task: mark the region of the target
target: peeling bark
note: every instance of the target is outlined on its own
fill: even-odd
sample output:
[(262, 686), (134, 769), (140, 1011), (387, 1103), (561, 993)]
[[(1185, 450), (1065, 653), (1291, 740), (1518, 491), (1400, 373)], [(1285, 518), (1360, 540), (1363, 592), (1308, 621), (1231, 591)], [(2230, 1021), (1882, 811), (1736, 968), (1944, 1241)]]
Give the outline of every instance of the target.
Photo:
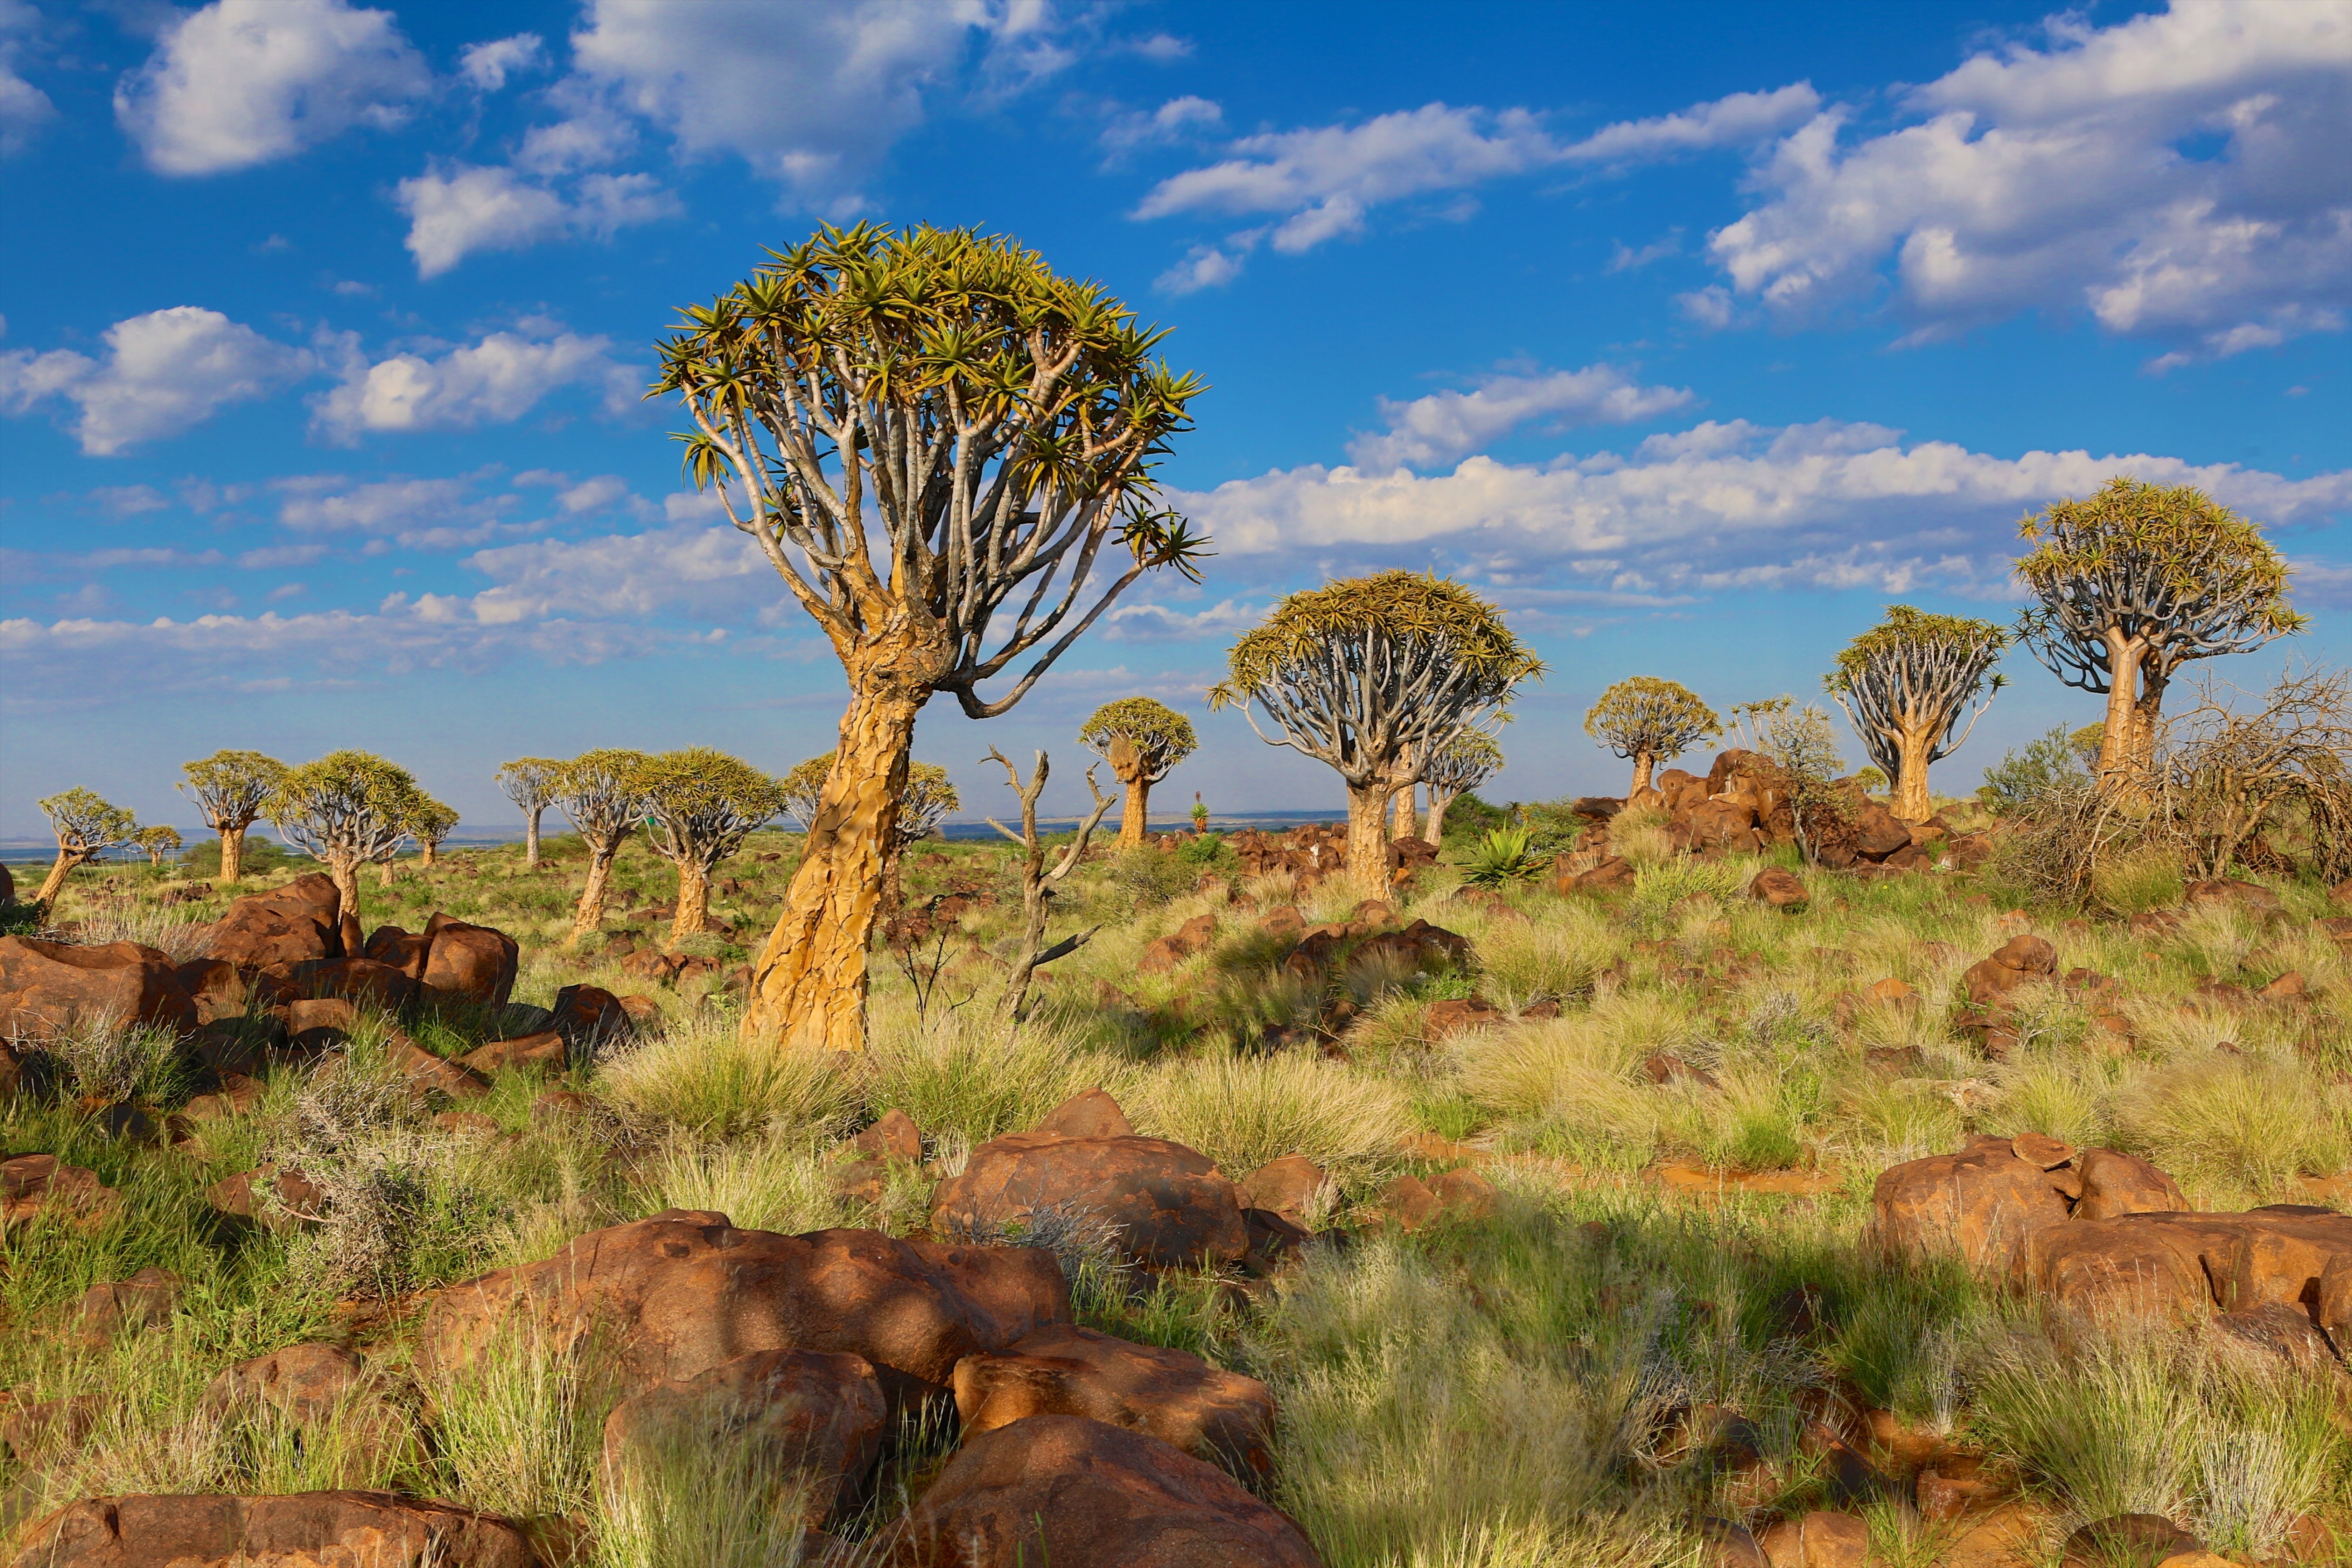
[(219, 833), (221, 847), (220, 868), (216, 877), (216, 881), (232, 883), (240, 880), (242, 867), (242, 850), (247, 830), (242, 826), (222, 828)]
[(1376, 779), (1361, 785), (1350, 784), (1349, 793), (1349, 830), (1346, 860), (1348, 876), (1366, 898), (1384, 898), (1389, 890), (1389, 863), (1390, 843), (1387, 831), (1391, 803), (1396, 785), (1385, 779)]
[(679, 886), (671, 931), (671, 946), (675, 946), (685, 938), (700, 933), (709, 929), (709, 879), (707, 868), (689, 862), (679, 865)]
[(1651, 787), (1656, 759), (1654, 752), (1638, 750), (1633, 758), (1633, 771), (1629, 789), (1628, 800)]
[(67, 851), (61, 849), (35, 898), (35, 903), (47, 904), (61, 889), (71, 871), (84, 862), (84, 858), (72, 856)]
[(360, 907), (356, 861), (347, 857), (334, 856), (328, 858), (328, 871), (338, 890), (340, 910), (356, 917)]
[(617, 846), (613, 853), (601, 855), (595, 853), (593, 847), (583, 891), (576, 910), (574, 923), (564, 945), (575, 949), (584, 938), (597, 930), (604, 915), (607, 888), (612, 866), (617, 855)]

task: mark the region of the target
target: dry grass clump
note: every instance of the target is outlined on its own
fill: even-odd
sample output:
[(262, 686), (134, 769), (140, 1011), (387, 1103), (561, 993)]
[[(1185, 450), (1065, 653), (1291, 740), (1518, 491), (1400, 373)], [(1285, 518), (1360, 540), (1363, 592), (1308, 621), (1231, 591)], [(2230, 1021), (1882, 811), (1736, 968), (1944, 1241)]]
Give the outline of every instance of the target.
[(1301, 1053), (1287, 1052), (1269, 1057), (1215, 1056), (1167, 1061), (1136, 1080), (1124, 1105), (1139, 1133), (1177, 1141), (1208, 1155), (1236, 1180), (1271, 1159), (1304, 1153), (1342, 1187), (1362, 1187), (1397, 1165), (1399, 1141), (1412, 1129), (1407, 1098), (1382, 1079)]
[(877, 1005), (871, 1027), (866, 1099), (872, 1110), (902, 1110), (929, 1135), (955, 1134), (971, 1145), (1008, 1131), (1028, 1129), (1069, 1097), (1099, 1086), (1118, 1097), (1130, 1069), (1127, 1064), (1088, 1049), (1076, 1029), (1042, 1016), (1017, 1031), (992, 1015), (969, 1009), (917, 1018), (910, 1004), (895, 1001)]
[(1663, 864), (1674, 857), (1675, 852), (1666, 832), (1667, 814), (1654, 808), (1640, 807), (1619, 812), (1608, 824), (1608, 844), (1610, 852), (1643, 868)]
[(772, 1133), (765, 1138), (718, 1144), (675, 1136), (637, 1164), (635, 1181), (638, 1209), (646, 1215), (668, 1208), (711, 1210), (724, 1214), (738, 1227), (796, 1234), (840, 1224), (843, 1205), (832, 1184), (830, 1163), (803, 1140)]
[(2283, 1192), (2297, 1175), (2330, 1175), (2352, 1166), (2352, 1102), (2340, 1087), (2322, 1085), (2296, 1062), (2265, 1055), (2234, 1056), (2217, 1052), (2153, 1070), (2126, 1086), (2116, 1098), (2116, 1121), (2119, 1139), (2185, 1181), (2195, 1177), (2265, 1193)]
[(703, 1138), (726, 1139), (771, 1131), (819, 1138), (844, 1129), (855, 1114), (862, 1086), (856, 1059), (837, 1052), (782, 1049), (768, 1043), (745, 1042), (731, 1016), (704, 1011), (691, 1015), (652, 1037), (624, 1049), (604, 1063), (595, 1081), (599, 1094), (626, 1118)]
[(1596, 975), (1619, 956), (1624, 942), (1603, 912), (1587, 904), (1575, 903), (1541, 921), (1492, 921), (1475, 935), (1475, 953), (1484, 995), (1512, 1011), (1541, 999), (1564, 999), (1589, 991)]
[(1642, 1058), (1637, 1037), (1657, 1020), (1612, 1016), (1597, 1011), (1465, 1037), (1459, 1047), (1461, 1092), (1473, 1101), (1517, 1122), (1520, 1135), (1549, 1149), (1589, 1163), (1621, 1168), (1637, 1167), (1647, 1161), (1656, 1143), (1664, 1106), (1657, 1091), (1633, 1080), (1630, 1068)]

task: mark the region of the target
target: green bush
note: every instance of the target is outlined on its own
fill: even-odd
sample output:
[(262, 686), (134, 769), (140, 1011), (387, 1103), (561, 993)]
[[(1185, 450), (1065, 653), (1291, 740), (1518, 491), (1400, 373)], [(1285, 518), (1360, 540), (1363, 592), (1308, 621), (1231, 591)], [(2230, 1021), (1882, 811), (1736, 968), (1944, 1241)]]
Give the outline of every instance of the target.
[(2000, 763), (1987, 770), (1977, 795), (1985, 806), (1996, 816), (2015, 816), (2026, 814), (2036, 802), (2067, 786), (2080, 786), (2089, 780), (2068, 727), (2058, 725), (2021, 751), (2006, 752)]

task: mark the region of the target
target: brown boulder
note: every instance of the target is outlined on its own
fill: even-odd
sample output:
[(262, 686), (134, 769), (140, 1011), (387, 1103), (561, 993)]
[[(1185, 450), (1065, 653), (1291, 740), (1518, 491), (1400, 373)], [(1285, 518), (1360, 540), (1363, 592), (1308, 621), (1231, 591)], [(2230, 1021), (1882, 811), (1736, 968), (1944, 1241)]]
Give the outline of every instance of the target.
[(1911, 829), (1884, 806), (1871, 803), (1864, 805), (1855, 816), (1853, 847), (1859, 855), (1871, 860), (1883, 860), (1912, 847)]
[(2011, 992), (2032, 982), (2053, 980), (2058, 970), (2058, 954), (2046, 940), (2027, 933), (2013, 937), (1993, 954), (1971, 966), (1962, 976), (1969, 1000), (1984, 1008), (2002, 1005)]
[(437, 1093), (454, 1100), (476, 1099), (489, 1093), (490, 1086), (486, 1077), (459, 1062), (439, 1057), (398, 1030), (392, 1030), (385, 1040), (385, 1060), (404, 1079), (413, 1098), (422, 1101)]
[(206, 933), (204, 951), (249, 973), (268, 967), (344, 956), (339, 894), (331, 877), (312, 872), (274, 890), (237, 898)]
[(2162, 1516), (2148, 1514), (2125, 1514), (2095, 1521), (2079, 1527), (2064, 1541), (2061, 1568), (2156, 1568), (2168, 1558), (2202, 1549), (2200, 1541)]
[(2073, 1212), (2077, 1220), (2106, 1219), (2130, 1214), (2187, 1211), (2189, 1203), (2172, 1178), (2145, 1160), (2112, 1150), (2094, 1149), (2084, 1152), (2075, 1161), (2081, 1182), (2081, 1195)]
[(895, 1568), (1003, 1568), (1050, 1563), (1078, 1568), (1320, 1568), (1320, 1560), (1293, 1521), (1250, 1494), (1221, 1470), (1150, 1436), (1076, 1415), (1042, 1415), (982, 1434), (963, 1446), (917, 1503), (882, 1539), (882, 1560)]
[(1692, 849), (1749, 852), (1759, 846), (1758, 817), (1755, 803), (1748, 797), (1701, 800), (1676, 819), (1676, 826)]
[(2301, 1306), (2273, 1301), (2249, 1310), (2221, 1314), (2213, 1319), (2210, 1326), (2220, 1343), (2273, 1359), (2303, 1375), (2315, 1377), (2341, 1371), (2334, 1345)]
[(184, 1281), (170, 1270), (151, 1267), (139, 1270), (125, 1280), (94, 1284), (81, 1294), (70, 1314), (78, 1332), (89, 1342), (103, 1343), (123, 1334), (163, 1324), (177, 1310)]
[(1257, 924), (1261, 930), (1280, 940), (1295, 942), (1307, 930), (1303, 914), (1295, 906), (1280, 906), (1262, 916)]
[(1468, 1030), (1497, 1026), (1509, 1021), (1500, 1009), (1482, 998), (1443, 999), (1431, 1005), (1423, 1017), (1423, 1037), (1433, 1044)]
[(256, 975), (257, 988), (275, 1001), (342, 999), (391, 1013), (404, 1012), (418, 996), (419, 983), (391, 964), (356, 956), (269, 966)]
[(1869, 1531), (1864, 1521), (1852, 1515), (1817, 1510), (1770, 1527), (1757, 1541), (1773, 1568), (1862, 1568), (1870, 1559)]
[(63, 1164), (52, 1154), (19, 1155), (0, 1163), (0, 1233), (53, 1212), (79, 1223), (93, 1223), (110, 1214), (119, 1200), (118, 1190), (102, 1185), (92, 1170)]
[(628, 1012), (613, 994), (593, 985), (577, 984), (562, 988), (557, 994), (549, 1026), (562, 1037), (575, 1061), (592, 1059), (600, 1049), (625, 1043), (634, 1037), (634, 1026)]
[(1169, 1141), (1131, 1136), (1066, 1137), (1043, 1131), (1001, 1136), (972, 1151), (964, 1172), (940, 1184), (929, 1215), (932, 1229), (944, 1234), (992, 1229), (1045, 1209), (1082, 1210), (1118, 1231), (1119, 1246), (1133, 1260), (1151, 1269), (1238, 1262), (1249, 1248), (1237, 1191), (1205, 1155)]
[(1304, 1155), (1287, 1155), (1267, 1163), (1238, 1183), (1238, 1196), (1244, 1208), (1273, 1212), (1294, 1222), (1301, 1222), (1309, 1205), (1325, 1183), (1325, 1173)]
[(738, 1357), (687, 1378), (660, 1381), (615, 1405), (604, 1428), (603, 1466), (609, 1485), (625, 1472), (635, 1454), (659, 1463), (662, 1455), (733, 1449), (751, 1476), (792, 1495), (807, 1527), (821, 1527), (840, 1503), (860, 1494), (879, 1454), (889, 1409), (872, 1364), (852, 1353), (772, 1349)]
[(293, 1344), (224, 1369), (205, 1389), (205, 1405), (215, 1410), (241, 1404), (262, 1404), (307, 1422), (326, 1418), (365, 1391), (370, 1384), (365, 1363), (360, 1356), (341, 1345), (320, 1342)]
[(248, 989), (243, 974), (233, 964), (218, 958), (199, 958), (177, 964), (174, 974), (194, 1005), (198, 1026), (243, 1016), (246, 1009)]
[(493, 928), (462, 921), (438, 911), (429, 919), (425, 931), (431, 947), (421, 978), (424, 984), (442, 994), (486, 1007), (503, 1007), (509, 1000), (517, 973), (520, 949), (515, 939)]
[(128, 941), (88, 947), (36, 938), (0, 936), (0, 1037), (20, 1040), (49, 1039), (86, 1024), (142, 1024), (187, 1036), (198, 1026), (198, 1013), (168, 954)]
[(126, 1496), (78, 1501), (27, 1526), (14, 1568), (537, 1568), (536, 1557), (525, 1534), (505, 1521), (444, 1503), (411, 1500), (378, 1491), (318, 1491), (280, 1497), (189, 1496)]
[(568, 1051), (563, 1037), (553, 1029), (536, 1034), (490, 1042), (456, 1059), (457, 1065), (485, 1077), (499, 1070), (532, 1069), (553, 1074), (563, 1072), (568, 1065)]
[(2184, 903), (2216, 901), (2227, 903), (2258, 921), (2266, 921), (2283, 912), (2283, 904), (2276, 894), (2258, 884), (2225, 879), (2190, 882), (2184, 890)]
[(651, 1218), (588, 1233), (541, 1262), (504, 1269), (446, 1289), (436, 1299), (421, 1331), (420, 1356), (442, 1364), (467, 1360), (519, 1306), (565, 1334), (583, 1337), (599, 1323), (610, 1334), (624, 1373), (642, 1379), (684, 1379), (752, 1352), (796, 1349), (856, 1353), (871, 1363), (894, 1397), (945, 1391), (962, 1356), (1003, 1348), (1043, 1324), (1070, 1321), (1067, 1288), (1050, 1252), (1027, 1247), (978, 1247), (894, 1239), (872, 1231), (828, 1230), (795, 1236), (737, 1229), (714, 1212), (670, 1210)]
[(1244, 1474), (1267, 1474), (1275, 1410), (1271, 1391), (1257, 1380), (1212, 1367), (1198, 1357), (1181, 1351), (1139, 1345), (1082, 1326), (1055, 1325), (1030, 1334), (1003, 1352), (967, 1356), (954, 1370), (954, 1390), (961, 1428), (967, 1438), (1037, 1415), (1079, 1415), (1150, 1435), (1187, 1453)]
[(919, 1128), (904, 1110), (893, 1109), (855, 1136), (853, 1145), (864, 1154), (879, 1160), (919, 1163), (923, 1154), (923, 1143)]
[(2273, 1303), (2299, 1306), (2338, 1344), (2352, 1331), (2352, 1216), (2305, 1205), (2277, 1205), (2238, 1214), (2146, 1213), (2069, 1223), (2035, 1233), (2026, 1251), (2025, 1270), (2035, 1289), (2063, 1304), (2084, 1310), (2128, 1310), (2167, 1314), (2248, 1311)]
[(2028, 1238), (2067, 1220), (2066, 1203), (2036, 1163), (2019, 1159), (2005, 1142), (1992, 1141), (1958, 1153), (1934, 1156), (1898, 1164), (1881, 1173), (1874, 1187), (1874, 1230), (1881, 1244), (1895, 1251), (1920, 1255), (1956, 1252), (1975, 1268), (2005, 1274), (2023, 1261)]
[(386, 924), (369, 934), (361, 956), (398, 969), (413, 980), (422, 981), (432, 945), (431, 938), (422, 933), (412, 933), (398, 926)]
[(1580, 872), (1566, 869), (1562, 858), (1555, 862), (1557, 869), (1547, 885), (1553, 893), (1561, 896), (1581, 893), (1598, 893), (1628, 889), (1634, 884), (1636, 871), (1633, 864), (1622, 857), (1608, 856), (1589, 869)]
[(1032, 1131), (1036, 1133), (1084, 1138), (1105, 1138), (1131, 1136), (1134, 1130), (1115, 1099), (1100, 1088), (1092, 1088), (1073, 1096), (1039, 1121)]
[(249, 1171), (236, 1173), (205, 1189), (206, 1200), (217, 1213), (279, 1233), (318, 1223), (323, 1212), (324, 1193), (297, 1171), (266, 1163)]
[(1768, 867), (1757, 872), (1747, 889), (1750, 897), (1771, 907), (1793, 911), (1803, 908), (1809, 899), (1803, 882), (1794, 873), (1780, 867)]

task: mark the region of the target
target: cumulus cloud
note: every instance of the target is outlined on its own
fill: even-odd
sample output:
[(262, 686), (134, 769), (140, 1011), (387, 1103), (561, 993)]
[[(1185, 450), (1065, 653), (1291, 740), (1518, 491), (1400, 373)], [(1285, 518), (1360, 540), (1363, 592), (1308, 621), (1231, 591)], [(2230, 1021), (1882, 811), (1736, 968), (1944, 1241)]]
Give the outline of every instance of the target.
[(1509, 175), (1566, 163), (1624, 165), (1693, 151), (1752, 144), (1811, 114), (1820, 101), (1809, 86), (1801, 84), (1769, 93), (1741, 93), (1661, 118), (1612, 124), (1579, 142), (1561, 142), (1545, 130), (1541, 116), (1522, 108), (1498, 111), (1434, 103), (1360, 122), (1259, 134), (1234, 141), (1220, 162), (1171, 175), (1149, 192), (1131, 216), (1143, 220), (1192, 213), (1273, 216), (1272, 242), (1276, 249), (1293, 253), (1360, 232), (1372, 207), (1419, 195), (1463, 190)]
[[(278, 521), (298, 532), (358, 535), (377, 550), (390, 544), (427, 551), (466, 548), (538, 525), (510, 521), (520, 499), (509, 495), (481, 496), (470, 478), (403, 479), (358, 482), (340, 474), (295, 476), (276, 481), (272, 487), (281, 497)], [(314, 558), (281, 551), (257, 551), (241, 559), (241, 565), (268, 566), (299, 564)]]
[(1964, 593), (2002, 593), (2019, 514), (2063, 495), (2085, 493), (2117, 471), (2163, 484), (2195, 484), (2268, 526), (2315, 524), (2352, 506), (2352, 469), (2298, 480), (2229, 464), (2198, 466), (2162, 455), (2032, 451), (2009, 459), (1936, 440), (1907, 445), (1886, 427), (1832, 421), (1779, 428), (1714, 421), (1643, 441), (1632, 452), (1515, 465), (1476, 455), (1443, 476), (1307, 465), (1169, 499), (1202, 525), (1227, 559), (1262, 557), (1268, 571), (1293, 562), (1428, 560), (1501, 584), (1555, 585), (1564, 571), (1596, 590), (1637, 595), (1741, 585), (1873, 586), (1892, 594), (1930, 585)]
[(530, 413), (547, 395), (569, 385), (585, 385), (600, 393), (606, 412), (621, 412), (635, 404), (639, 374), (610, 357), (611, 340), (563, 331), (530, 335), (497, 331), (473, 344), (452, 348), (436, 357), (416, 353), (400, 353), (373, 363), (354, 358), (339, 385), (313, 399), (313, 427), (325, 439), (349, 445), (365, 432), (407, 432), (509, 423)]
[(580, 181), (571, 202), (545, 185), (529, 182), (509, 167), (451, 164), (399, 182), (396, 200), (412, 223), (404, 243), (415, 259), (420, 278), (430, 279), (452, 269), (468, 255), (488, 250), (516, 250), (575, 232), (608, 240), (620, 229), (678, 215), (681, 205), (649, 174), (593, 174)]
[(664, 128), (687, 154), (734, 153), (802, 199), (831, 205), (845, 200), (892, 142), (923, 121), (925, 89), (952, 75), (975, 37), (1016, 57), (1023, 74), (1040, 75), (1065, 58), (1050, 47), (1045, 6), (959, 0), (909, 6), (885, 0), (849, 0), (772, 6), (681, 6), (660, 0), (593, 0), (585, 25), (571, 37), (575, 69), (583, 79), (610, 90), (627, 110)]
[(24, 149), (43, 125), (55, 117), (55, 107), (47, 94), (24, 78), (19, 69), (27, 39), (38, 30), (39, 16), (26, 0), (0, 0), (0, 156), (11, 155)]
[(98, 360), (71, 351), (0, 353), (0, 412), (20, 415), (58, 397), (78, 405), (79, 412), (73, 427), (85, 454), (110, 457), (136, 444), (179, 435), (232, 404), (264, 396), (311, 374), (318, 364), (312, 353), (272, 341), (214, 310), (180, 305), (117, 321), (102, 334), (107, 352)]
[(734, 528), (686, 525), (583, 541), (544, 540), (480, 551), (467, 559), (467, 566), (493, 579), (493, 585), (472, 597), (467, 613), (484, 624), (509, 624), (552, 615), (644, 616), (679, 613), (719, 617), (755, 614), (780, 603), (786, 590), (755, 544)]
[(1425, 467), (1455, 459), (1531, 421), (1545, 420), (1554, 430), (1577, 425), (1636, 423), (1692, 405), (1697, 400), (1689, 389), (1641, 385), (1622, 368), (1600, 363), (1580, 370), (1489, 376), (1469, 392), (1448, 390), (1402, 403), (1383, 397), (1379, 405), (1389, 428), (1381, 434), (1358, 437), (1350, 445), (1349, 455), (1356, 466), (1372, 470)]
[(406, 120), (409, 103), (430, 90), (431, 73), (387, 11), (355, 10), (340, 0), (217, 0), (171, 23), (148, 62), (122, 79), (113, 98), (118, 121), (155, 171), (172, 174), (204, 174), (240, 169), (289, 157), (358, 126), (390, 128)]
[(1228, 598), (1205, 610), (1187, 613), (1162, 603), (1135, 603), (1117, 605), (1099, 623), (1102, 637), (1114, 641), (1162, 641), (1205, 637), (1230, 638), (1261, 621), (1266, 607)]
[(467, 46), (461, 51), (459, 73), (468, 84), (481, 91), (495, 92), (503, 89), (509, 74), (518, 74), (539, 68), (544, 63), (543, 41), (538, 34), (527, 32)]
[(2221, 0), (2179, 0), (2168, 9), (2095, 29), (2071, 14), (2049, 24), (2045, 45), (1983, 52), (1900, 100), (1916, 123), (1852, 139), (1843, 110), (1826, 110), (1779, 143), (1753, 177), (1762, 201), (1711, 237), (1711, 252), (1737, 290), (1787, 322), (1887, 292), (1920, 342), (2032, 308), (2084, 310), (2109, 331), (2172, 339), (2180, 346), (2155, 367), (2266, 346), (2308, 331), (2342, 330), (2352, 303), (2352, 161), (2320, 151), (2352, 144), (2352, 11), (2340, 3), (2246, 6)]
[(1172, 145), (1223, 127), (1221, 105), (1192, 94), (1170, 100), (1154, 110), (1122, 113), (1114, 117), (1101, 131), (1098, 141), (1110, 159), (1117, 160), (1143, 148)]

